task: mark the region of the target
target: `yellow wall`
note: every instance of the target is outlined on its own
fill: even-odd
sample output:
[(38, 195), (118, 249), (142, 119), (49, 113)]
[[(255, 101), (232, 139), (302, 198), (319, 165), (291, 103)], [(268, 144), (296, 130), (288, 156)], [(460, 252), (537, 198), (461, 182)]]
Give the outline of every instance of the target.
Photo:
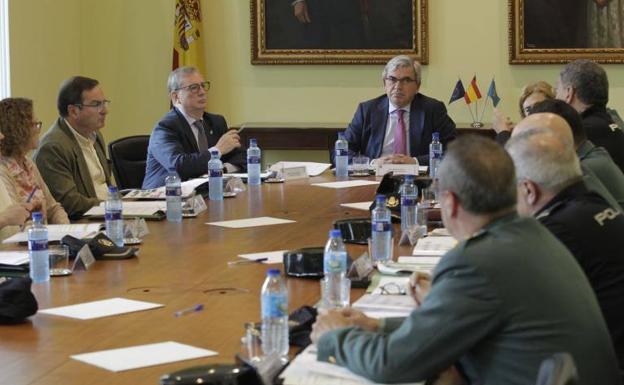
[[(107, 96), (113, 103), (104, 132), (108, 141), (129, 134), (149, 133), (153, 125), (167, 110), (166, 79), (170, 67), (174, 0), (10, 0), (11, 65), (13, 94), (34, 97), (40, 118), (49, 126), (56, 116), (54, 103), (58, 86), (65, 77), (78, 73), (100, 79)], [(333, 122), (350, 120), (358, 102), (381, 94), (380, 66), (254, 66), (250, 65), (249, 0), (202, 0), (207, 68), (206, 78), (212, 81), (208, 110), (223, 114), (231, 125), (249, 121), (326, 121)], [(476, 73), (484, 94), (492, 76), (496, 77), (499, 94), (503, 100), (501, 107), (517, 118), (516, 103), (517, 95), (524, 84), (539, 79), (555, 82), (560, 65), (507, 65), (507, 2), (490, 0), (429, 0), (429, 36), (430, 64), (424, 69), (423, 93), (447, 101), (458, 75), (466, 82)], [(607, 68), (611, 84), (611, 107), (624, 110), (624, 66), (610, 64)], [(460, 100), (448, 108), (456, 122), (470, 122), (470, 114)], [(489, 122), (492, 110), (488, 108), (484, 120)]]

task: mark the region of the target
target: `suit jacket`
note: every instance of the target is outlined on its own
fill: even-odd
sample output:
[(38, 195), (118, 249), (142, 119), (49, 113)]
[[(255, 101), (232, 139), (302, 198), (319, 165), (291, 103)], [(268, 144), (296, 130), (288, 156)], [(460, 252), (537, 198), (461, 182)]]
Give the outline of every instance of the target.
[[(75, 137), (61, 116), (42, 138), (38, 147), (33, 156), (40, 173), (55, 199), (61, 204), (71, 219), (76, 219), (92, 207), (98, 205), (100, 201), (97, 197), (91, 176), (83, 154)], [(96, 140), (94, 145), (97, 155), (106, 177), (106, 184), (111, 185), (110, 170), (106, 156), (104, 140), (101, 134), (97, 132)]]
[(533, 218), (520, 218), (514, 213), (493, 222), (469, 239), (461, 242), (443, 257), (434, 271), (431, 289), (422, 304), (405, 319), (386, 319), (383, 332), (369, 332), (355, 327), (338, 329), (324, 334), (317, 345), (318, 360), (333, 361), (377, 382), (385, 383), (422, 381), (457, 363), (470, 384), (491, 385), (499, 384), (516, 385), (534, 384), (542, 360), (556, 352), (568, 351), (575, 359), (582, 384), (620, 384), (615, 355), (606, 326), (594, 294), (583, 272), (567, 249), (546, 229)]
[[(191, 128), (186, 119), (178, 109), (174, 107), (157, 124), (153, 130), (149, 142), (145, 176), (142, 188), (156, 188), (165, 184), (165, 179), (169, 172), (176, 171), (183, 181), (200, 176), (207, 173), (207, 164), (210, 159), (209, 151), (200, 152)], [(227, 125), (223, 116), (204, 112), (203, 118), (205, 131), (209, 148), (214, 146), (222, 135), (228, 130)], [(240, 148), (221, 156), (221, 160), (244, 169), (246, 161), (244, 152)]]
[(617, 166), (624, 172), (624, 134), (623, 127), (619, 127), (613, 120), (604, 106), (593, 106), (581, 113), (584, 128), (588, 139), (597, 146), (602, 147), (607, 151)]
[[(421, 165), (429, 165), (429, 146), (432, 138), (432, 134), (435, 130), (440, 133), (440, 140), (444, 146), (456, 136), (455, 129), (455, 124), (449, 116), (443, 103), (418, 93), (411, 102), (409, 135), (410, 147), (410, 155), (417, 158)], [(348, 142), (350, 152), (363, 154), (372, 159), (379, 158), (382, 152), (388, 117), (389, 100), (385, 94), (377, 98), (359, 104), (355, 114), (345, 133), (345, 138)]]

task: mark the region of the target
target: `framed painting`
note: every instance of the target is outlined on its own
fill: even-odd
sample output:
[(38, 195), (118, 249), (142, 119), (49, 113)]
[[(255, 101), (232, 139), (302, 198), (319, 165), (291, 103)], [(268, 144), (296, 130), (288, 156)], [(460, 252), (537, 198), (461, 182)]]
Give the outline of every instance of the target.
[(509, 35), (509, 64), (533, 64), (564, 63), (581, 58), (593, 60), (602, 63), (624, 63), (624, 2), (617, 0), (508, 0)]
[(391, 57), (401, 54), (409, 55), (423, 64), (427, 64), (427, 0), (250, 0), (251, 52), (251, 64), (379, 64), (387, 62)]

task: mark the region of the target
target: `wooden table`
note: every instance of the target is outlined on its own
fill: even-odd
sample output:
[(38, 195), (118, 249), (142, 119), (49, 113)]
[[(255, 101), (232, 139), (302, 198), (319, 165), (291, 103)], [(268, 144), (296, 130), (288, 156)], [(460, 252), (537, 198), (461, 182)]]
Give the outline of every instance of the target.
[[(34, 315), (27, 323), (11, 326), (0, 326), (0, 383), (13, 385), (26, 384), (157, 384), (161, 375), (187, 367), (212, 363), (230, 363), (239, 350), (244, 322), (260, 320), (260, 290), (268, 265), (256, 264), (227, 267), (227, 261), (235, 260), (237, 254), (324, 245), (333, 221), (340, 218), (369, 216), (367, 212), (343, 208), (339, 204), (372, 200), (376, 185), (337, 190), (310, 186), (309, 183), (335, 180), (328, 174), (307, 181), (293, 181), (282, 184), (265, 184), (222, 202), (208, 201), (208, 210), (193, 219), (184, 219), (181, 225), (165, 222), (149, 222), (150, 235), (145, 238), (138, 258), (121, 261), (99, 261), (88, 271), (79, 271), (68, 277), (52, 278), (48, 284), (33, 285), (41, 309), (115, 297), (121, 297), (165, 304), (164, 308), (85, 321), (46, 315)], [(174, 341), (216, 351), (219, 356), (115, 373), (70, 359), (70, 355), (166, 341)], [(287, 280), (290, 312), (305, 304), (314, 304), (319, 298), (319, 281), (291, 278)], [(242, 229), (228, 229), (204, 224), (213, 221), (238, 219), (259, 216), (271, 216), (293, 220), (297, 223)], [(206, 308), (202, 311), (175, 318), (174, 312), (202, 302)], [(359, 246), (348, 246), (350, 254), (357, 257), (364, 249)], [(409, 252), (408, 248), (395, 246), (395, 254)]]

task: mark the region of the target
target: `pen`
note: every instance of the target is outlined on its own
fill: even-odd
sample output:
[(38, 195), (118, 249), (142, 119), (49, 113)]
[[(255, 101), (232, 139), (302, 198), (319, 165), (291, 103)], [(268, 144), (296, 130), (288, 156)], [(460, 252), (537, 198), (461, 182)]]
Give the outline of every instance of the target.
[(26, 203), (30, 203), (30, 202), (33, 197), (35, 193), (38, 188), (39, 187), (35, 186), (27, 198)]
[(202, 311), (204, 309), (204, 305), (202, 304), (198, 304), (191, 307), (177, 311), (174, 314), (175, 317), (179, 317), (190, 313)]
[(232, 261), (228, 262), (228, 266), (231, 266), (241, 264), (256, 263), (260, 263), (268, 260), (267, 256), (262, 258), (252, 259), (245, 259), (234, 261)]

